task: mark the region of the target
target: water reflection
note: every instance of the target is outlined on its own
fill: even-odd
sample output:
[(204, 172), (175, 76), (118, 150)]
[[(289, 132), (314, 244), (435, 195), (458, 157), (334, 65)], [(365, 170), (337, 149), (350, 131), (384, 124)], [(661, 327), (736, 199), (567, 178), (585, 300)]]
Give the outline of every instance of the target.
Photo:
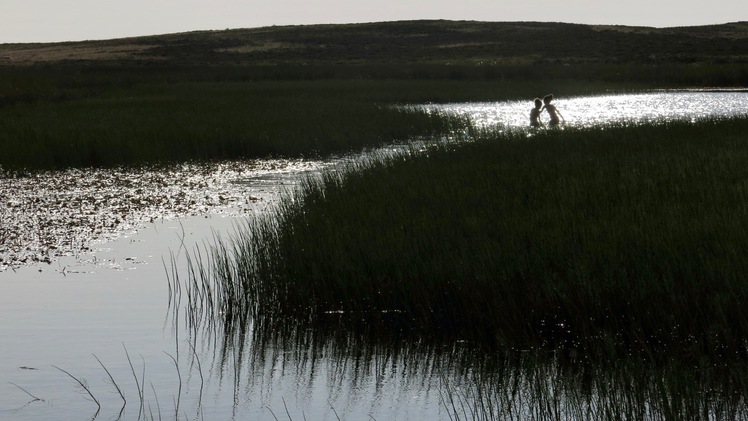
[[(748, 403), (740, 393), (724, 385), (741, 381), (742, 374), (730, 365), (695, 364), (670, 361), (646, 363), (637, 358), (593, 361), (583, 355), (570, 355), (560, 351), (526, 350), (485, 350), (465, 341), (443, 342), (405, 336), (389, 329), (351, 330), (346, 326), (316, 322), (314, 328), (256, 319), (241, 332), (219, 326), (191, 325), (190, 343), (203, 346), (201, 355), (213, 358), (213, 373), (221, 373), (213, 380), (233, 389), (232, 414), (236, 420), (248, 416), (271, 420), (286, 410), (291, 419), (396, 419), (504, 419), (508, 420), (667, 419), (742, 419), (748, 415)], [(265, 407), (258, 409), (258, 399)]]
[(285, 189), (293, 186), (305, 172), (320, 170), (326, 163), (310, 160), (276, 160), (231, 161), (199, 164), (194, 163), (146, 168), (78, 169), (38, 172), (32, 174), (0, 177), (0, 272), (16, 265), (38, 262), (49, 263), (58, 257), (76, 255), (87, 252), (93, 244), (109, 241), (122, 235), (135, 233), (143, 224), (159, 219), (206, 214), (241, 215), (261, 210)]

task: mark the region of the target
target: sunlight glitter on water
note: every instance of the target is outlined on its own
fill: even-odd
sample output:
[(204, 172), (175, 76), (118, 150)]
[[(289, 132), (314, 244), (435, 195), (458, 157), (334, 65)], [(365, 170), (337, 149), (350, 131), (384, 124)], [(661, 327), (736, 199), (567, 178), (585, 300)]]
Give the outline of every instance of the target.
[(93, 243), (111, 240), (127, 233), (133, 233), (143, 224), (159, 219), (206, 214), (240, 215), (261, 210), (303, 173), (317, 170), (325, 164), (313, 160), (270, 160), (234, 161), (216, 163), (175, 165), (166, 167), (138, 169), (71, 169), (63, 171), (41, 172), (18, 177), (0, 177), (0, 271), (22, 264), (40, 262), (49, 263), (57, 257), (73, 255), (88, 251)]
[[(735, 90), (726, 92), (700, 91), (658, 92), (637, 94), (563, 98), (554, 98), (553, 103), (564, 117), (566, 126), (575, 127), (589, 127), (615, 123), (642, 123), (700, 119), (712, 116), (721, 117), (728, 117), (748, 114), (748, 91)], [(522, 128), (529, 127), (529, 114), (533, 106), (531, 98), (526, 101), (513, 101), (486, 103), (460, 103), (440, 105), (427, 105), (428, 109), (439, 109), (447, 112), (470, 115), (480, 127), (501, 126), (512, 128)], [(548, 115), (543, 113), (540, 120), (547, 124)]]

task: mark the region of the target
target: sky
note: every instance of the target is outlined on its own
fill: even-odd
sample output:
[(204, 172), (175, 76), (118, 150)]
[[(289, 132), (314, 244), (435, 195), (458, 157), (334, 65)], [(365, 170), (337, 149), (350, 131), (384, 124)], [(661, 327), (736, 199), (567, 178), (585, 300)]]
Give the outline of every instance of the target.
[(662, 27), (708, 25), (748, 20), (748, 0), (549, 0), (430, 0), (137, 0), (0, 0), (0, 43), (82, 41), (194, 31), (261, 27), (265, 26), (331, 23), (352, 23), (428, 19), (499, 21), (527, 21)]

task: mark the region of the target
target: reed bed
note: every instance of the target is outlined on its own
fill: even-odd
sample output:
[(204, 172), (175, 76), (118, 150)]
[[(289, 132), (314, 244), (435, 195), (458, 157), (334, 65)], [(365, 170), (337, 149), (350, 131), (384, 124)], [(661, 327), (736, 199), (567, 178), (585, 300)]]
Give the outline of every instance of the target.
[(452, 419), (737, 419), (747, 415), (746, 313), (742, 304), (746, 293), (744, 246), (748, 208), (747, 117), (598, 128), (482, 133), (475, 142), (448, 143), (371, 159), (308, 180), (265, 218), (250, 219), (229, 238), (218, 238), (191, 258), (185, 283), (175, 267), (170, 277), (178, 296), (187, 295), (187, 323), (218, 341), (220, 360), (231, 361), (248, 352), (250, 364), (263, 364), (265, 350), (290, 353), (310, 365), (323, 355), (341, 364), (379, 367), (377, 352), (384, 352), (393, 364), (438, 376), (444, 411)]
[(424, 153), (407, 153), (356, 164), (341, 172), (329, 172), (319, 179), (307, 179), (300, 191), (284, 200), (269, 217), (251, 221), (231, 239), (213, 249), (211, 270), (202, 269), (194, 284), (213, 291), (211, 307), (222, 312), (227, 323), (244, 324), (250, 317), (260, 324), (285, 320), (314, 324), (334, 313), (356, 325), (379, 326), (450, 340), (469, 340), (482, 346), (521, 349), (539, 347), (564, 348), (580, 355), (635, 355), (653, 360), (665, 355), (691, 360), (745, 360), (748, 317), (741, 304), (748, 291), (744, 239), (748, 237), (747, 215), (748, 173), (744, 166), (748, 151), (744, 136), (748, 121), (743, 119), (675, 122), (644, 126), (542, 131), (534, 133), (485, 133), (478, 141), (460, 145), (443, 144)]

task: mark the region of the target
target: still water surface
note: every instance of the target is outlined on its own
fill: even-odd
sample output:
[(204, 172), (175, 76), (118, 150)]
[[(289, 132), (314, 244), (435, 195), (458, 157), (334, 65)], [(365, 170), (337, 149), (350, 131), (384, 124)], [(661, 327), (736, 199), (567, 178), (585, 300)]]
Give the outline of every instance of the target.
[[(214, 235), (229, 235), (239, 218), (261, 213), (305, 174), (315, 173), (340, 161), (264, 161), (224, 163), (153, 170), (69, 171), (40, 174), (30, 178), (0, 178), (0, 411), (1, 420), (170, 419), (200, 419), (450, 419), (445, 382), (458, 391), (465, 378), (442, 366), (441, 357), (394, 355), (384, 348), (362, 355), (339, 355), (332, 349), (289, 350), (270, 347), (255, 353), (251, 362), (217, 358), (215, 338), (188, 330), (181, 314), (169, 307), (171, 290), (166, 280), (171, 257), (183, 263), (185, 252), (211, 240)], [(619, 122), (633, 123), (748, 114), (748, 92), (706, 92), (690, 91), (555, 99), (555, 104), (570, 126), (589, 126)], [(527, 128), (531, 101), (435, 105), (426, 107), (471, 115), (478, 124)], [(100, 411), (71, 378), (54, 365), (84, 380), (101, 403)], [(124, 404), (96, 357), (101, 360), (125, 394), (128, 403)], [(142, 408), (138, 391), (143, 390)]]

